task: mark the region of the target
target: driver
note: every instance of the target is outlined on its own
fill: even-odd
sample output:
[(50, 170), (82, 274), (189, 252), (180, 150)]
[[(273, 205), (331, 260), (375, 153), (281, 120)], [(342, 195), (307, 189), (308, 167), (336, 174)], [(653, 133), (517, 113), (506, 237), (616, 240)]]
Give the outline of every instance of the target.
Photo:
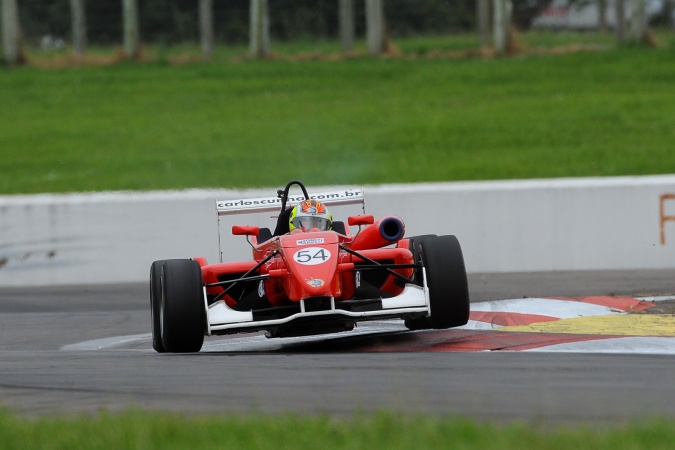
[(289, 231), (299, 229), (303, 231), (309, 231), (313, 229), (318, 229), (322, 231), (330, 230), (332, 225), (332, 217), (327, 207), (317, 200), (306, 200), (301, 202), (293, 208), (289, 218)]

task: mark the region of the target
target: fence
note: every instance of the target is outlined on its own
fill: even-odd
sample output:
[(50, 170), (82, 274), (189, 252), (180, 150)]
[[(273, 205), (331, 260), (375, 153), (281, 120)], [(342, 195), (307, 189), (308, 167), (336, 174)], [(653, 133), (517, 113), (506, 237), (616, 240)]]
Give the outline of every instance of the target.
[[(339, 35), (341, 23), (352, 30), (352, 34), (365, 35), (367, 9), (377, 14), (384, 6), (383, 0), (128, 0), (55, 0), (48, 2), (40, 0), (3, 0), (5, 16), (14, 15), (18, 6), (18, 16), (8, 19), (8, 23), (18, 22), (26, 43), (34, 45), (72, 45), (75, 51), (78, 31), (86, 28), (86, 42), (96, 45), (119, 45), (124, 37), (134, 39), (132, 29), (141, 30), (136, 34), (145, 42), (168, 44), (201, 41), (207, 35), (209, 41), (224, 45), (240, 44), (257, 35), (248, 29), (254, 24), (253, 11), (259, 11), (268, 16), (264, 25), (275, 39), (284, 40), (303, 38), (332, 39)], [(399, 34), (423, 31), (428, 32), (445, 32), (449, 29), (465, 26), (469, 19), (464, 8), (469, 2), (465, 1), (452, 6), (440, 1), (389, 0), (386, 6), (390, 16), (388, 26), (390, 30)], [(76, 24), (78, 12), (85, 20)], [(12, 33), (18, 33), (18, 27), (12, 26)], [(380, 26), (379, 35), (384, 32)]]
[(269, 53), (270, 42), (302, 39), (339, 40), (347, 51), (353, 44), (355, 36), (366, 37), (370, 53), (376, 54), (386, 51), (386, 39), (419, 34), (475, 33), (481, 45), (494, 47), (499, 54), (508, 51), (509, 23), (526, 30), (547, 8), (558, 16), (572, 17), (579, 8), (601, 11), (597, 20), (599, 27), (613, 22), (612, 17), (625, 17), (617, 24), (617, 40), (641, 39), (645, 32), (646, 19), (645, 10), (661, 9), (652, 19), (671, 15), (673, 0), (372, 0), (52, 0), (1, 0), (3, 19), (1, 23), (4, 60), (15, 65), (23, 60), (24, 47), (67, 48), (77, 55), (85, 54), (88, 45), (118, 46), (123, 44), (126, 58), (137, 57), (141, 42), (168, 45), (187, 42), (201, 43), (202, 52), (209, 55), (215, 46), (238, 45), (249, 42), (252, 56), (264, 57)]

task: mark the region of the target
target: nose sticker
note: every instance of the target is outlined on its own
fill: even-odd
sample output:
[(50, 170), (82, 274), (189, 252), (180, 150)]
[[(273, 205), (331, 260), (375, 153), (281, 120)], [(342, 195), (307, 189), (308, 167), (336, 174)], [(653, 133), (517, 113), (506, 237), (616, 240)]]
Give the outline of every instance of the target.
[(298, 263), (304, 265), (316, 265), (324, 263), (330, 260), (331, 256), (331, 252), (325, 248), (317, 247), (309, 247), (298, 251), (293, 255), (293, 259)]

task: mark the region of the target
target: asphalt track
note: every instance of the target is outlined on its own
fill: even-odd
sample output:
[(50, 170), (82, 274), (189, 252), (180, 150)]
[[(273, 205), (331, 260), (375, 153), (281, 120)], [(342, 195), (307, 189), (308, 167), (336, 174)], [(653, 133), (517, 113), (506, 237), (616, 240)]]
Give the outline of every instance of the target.
[[(572, 423), (615, 424), (657, 416), (675, 417), (675, 354), (486, 351), (411, 351), (411, 343), (432, 332), (401, 333), (396, 324), (377, 323), (360, 329), (361, 335), (331, 336), (304, 341), (266, 340), (257, 335), (207, 339), (203, 352), (191, 355), (156, 354), (150, 347), (147, 284), (41, 288), (0, 288), (0, 405), (25, 414), (84, 413), (106, 410), (114, 411), (130, 407), (191, 413), (304, 413), (348, 414), (381, 410), (466, 416), (479, 419), (551, 424)], [(675, 274), (671, 270), (480, 275), (469, 276), (472, 302), (539, 297), (628, 296), (675, 295)]]

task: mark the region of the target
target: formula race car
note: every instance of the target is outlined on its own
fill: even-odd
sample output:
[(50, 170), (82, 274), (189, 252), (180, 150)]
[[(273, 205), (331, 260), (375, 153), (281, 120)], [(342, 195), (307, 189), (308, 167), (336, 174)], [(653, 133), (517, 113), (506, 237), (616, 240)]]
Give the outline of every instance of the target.
[[(461, 248), (455, 236), (424, 235), (404, 238), (405, 227), (401, 219), (392, 215), (374, 220), (373, 216), (364, 214), (349, 216), (346, 223), (331, 218), (328, 208), (340, 205), (361, 205), (365, 214), (363, 190), (348, 190), (310, 195), (300, 181), (290, 181), (275, 197), (216, 202), (219, 223), (223, 215), (279, 211), (274, 231), (258, 226), (232, 225), (232, 235), (245, 236), (251, 247), (252, 260), (236, 262), (222, 262), (210, 264), (203, 257), (154, 261), (150, 271), (150, 298), (153, 348), (158, 352), (197, 352), (202, 348), (204, 336), (263, 331), (269, 338), (312, 335), (348, 331), (361, 321), (403, 318), (406, 328), (413, 330), (429, 328), (441, 329), (466, 325), (469, 317), (469, 299), (467, 279)], [(294, 196), (288, 193), (295, 184), (303, 194)], [(349, 227), (359, 227), (355, 235)]]

